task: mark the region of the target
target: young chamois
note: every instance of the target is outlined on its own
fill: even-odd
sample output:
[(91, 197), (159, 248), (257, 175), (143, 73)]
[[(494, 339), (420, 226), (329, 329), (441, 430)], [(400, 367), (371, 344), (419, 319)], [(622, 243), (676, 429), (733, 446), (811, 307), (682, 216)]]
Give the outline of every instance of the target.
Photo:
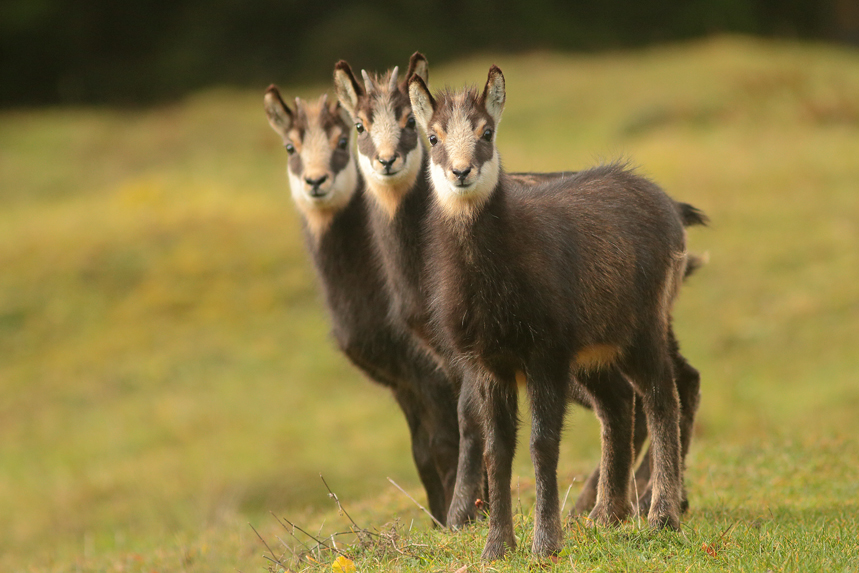
[[(417, 73), (426, 83), (428, 74), (426, 57), (416, 52), (411, 59), (405, 81), (397, 83), (397, 68), (385, 75), (372, 77), (362, 70), (363, 86), (355, 77), (348, 63), (341, 61), (335, 67), (334, 79), (338, 97), (353, 118), (358, 132), (358, 150), (359, 164), (367, 182), (368, 194), (372, 197), (371, 224), (393, 304), (392, 314), (402, 317), (436, 354), (444, 354), (444, 342), (430, 331), (422, 277), (424, 250), (421, 228), (429, 207), (430, 191), (424, 142), (418, 135), (407, 92), (406, 79)], [(459, 402), (460, 430), (460, 454), (456, 490), (448, 517), (448, 524), (457, 528), (476, 516), (475, 500), (483, 497), (483, 444), (480, 429), (468, 411), (472, 400), (468, 394), (462, 394)], [(575, 507), (576, 511), (587, 513), (594, 508), (599, 471), (595, 471), (580, 495)], [(558, 180), (576, 175), (572, 172), (510, 174), (519, 182), (530, 185), (549, 180)], [(641, 404), (638, 400), (634, 449), (637, 454), (647, 435)], [(637, 475), (639, 492), (644, 492), (649, 474), (649, 466), (646, 459)], [(589, 407), (590, 399), (586, 393), (571, 390), (572, 399)], [(455, 373), (457, 364), (448, 364), (449, 370)]]
[(483, 91), (444, 92), (434, 99), (421, 77), (412, 76), (409, 87), (412, 110), (430, 142), (430, 180), (435, 194), (427, 217), (426, 288), (432, 325), (451, 345), (466, 372), (462, 392), (479, 402), (489, 486), (490, 531), (482, 557), (492, 561), (514, 547), (510, 486), (517, 427), (517, 378), (525, 374), (532, 409), (531, 457), (535, 467), (537, 501), (532, 551), (539, 555), (555, 554), (562, 546), (556, 471), (567, 398), (573, 377), (592, 393), (593, 405), (602, 425), (603, 450), (596, 505), (590, 516), (598, 523), (614, 523), (630, 514), (629, 492), (632, 458), (634, 403), (630, 381), (642, 399), (652, 443), (652, 499), (647, 520), (653, 528), (679, 528), (681, 478), (680, 404), (675, 380), (670, 311), (687, 267), (684, 222), (677, 204), (657, 186), (620, 165), (603, 166), (535, 186), (522, 186), (502, 171), (495, 139), (506, 97), (503, 74), (493, 65)]
[(264, 105), (271, 126), (281, 137), (288, 153), (288, 173), (293, 198), (303, 219), (306, 244), (321, 282), (325, 300), (333, 323), (333, 335), (344, 354), (372, 380), (390, 388), (405, 415), (411, 435), (413, 456), (434, 517), (444, 524), (454, 485), (458, 450), (456, 399), (450, 384), (436, 362), (422, 350), (403, 324), (389, 316), (389, 302), (381, 273), (376, 263), (369, 230), (363, 181), (357, 170), (351, 149), (353, 124), (337, 102), (329, 104), (326, 96), (313, 103), (296, 99), (294, 110), (285, 104), (277, 88), (272, 85), (265, 94)]

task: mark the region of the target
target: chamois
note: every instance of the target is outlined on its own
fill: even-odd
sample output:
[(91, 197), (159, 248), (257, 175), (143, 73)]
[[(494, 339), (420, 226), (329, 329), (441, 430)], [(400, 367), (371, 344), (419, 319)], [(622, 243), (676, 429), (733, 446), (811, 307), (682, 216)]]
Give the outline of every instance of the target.
[[(335, 66), (334, 79), (338, 98), (353, 118), (358, 132), (358, 158), (375, 208), (371, 208), (371, 225), (393, 303), (393, 314), (402, 317), (437, 355), (443, 353), (443, 341), (430, 332), (422, 278), (424, 250), (420, 229), (428, 209), (430, 194), (424, 143), (417, 135), (415, 122), (407, 95), (406, 81), (415, 73), (426, 82), (428, 74), (426, 57), (416, 52), (411, 58), (404, 82), (397, 83), (397, 68), (385, 75), (372, 77), (362, 70), (364, 85), (357, 81), (348, 63), (341, 61)], [(456, 528), (476, 517), (475, 500), (483, 496), (482, 441), (479, 429), (467, 413), (470, 398), (467, 394), (460, 397), (460, 462), (458, 467), (456, 492), (448, 516), (448, 524)], [(594, 471), (574, 507), (577, 512), (589, 512), (595, 504), (599, 471)], [(516, 180), (528, 185), (573, 176), (574, 172), (509, 174)], [(647, 435), (639, 400), (634, 449), (637, 454)], [(643, 492), (649, 476), (649, 465), (645, 459), (637, 475), (638, 490)], [(583, 392), (573, 392), (571, 398), (589, 408), (591, 399)], [(456, 364), (448, 366), (450, 371), (456, 371)]]
[(412, 76), (408, 87), (413, 113), (430, 143), (430, 174), (433, 196), (426, 222), (427, 298), (432, 325), (449, 343), (466, 374), (461, 392), (479, 403), (489, 485), (490, 529), (482, 557), (492, 561), (514, 547), (510, 484), (517, 429), (517, 378), (524, 374), (531, 403), (532, 424), (531, 455), (535, 468), (537, 495), (533, 552), (541, 556), (558, 552), (562, 545), (556, 473), (561, 432), (573, 374), (591, 393), (595, 410), (602, 424), (603, 451), (596, 504), (590, 516), (598, 523), (613, 523), (628, 516), (634, 407), (633, 385), (642, 399), (652, 443), (652, 489), (648, 520), (652, 527), (678, 529), (681, 504), (681, 468), (680, 403), (674, 377), (676, 345), (669, 315), (687, 266), (684, 222), (679, 206), (657, 186), (618, 164), (597, 167), (560, 180), (527, 187), (508, 177), (502, 170), (495, 140), (506, 97), (503, 73), (493, 65), (481, 94), (475, 89), (431, 95), (421, 77)]
[(296, 99), (294, 111), (286, 105), (274, 85), (265, 92), (264, 105), (271, 126), (281, 137), (288, 153), (288, 174), (293, 197), (304, 222), (305, 241), (321, 283), (326, 304), (333, 323), (333, 335), (343, 353), (372, 380), (390, 388), (404, 413), (411, 433), (412, 453), (434, 517), (444, 524), (454, 485), (458, 450), (456, 399), (450, 384), (436, 362), (422, 350), (404, 325), (389, 315), (389, 302), (381, 273), (376, 263), (368, 225), (366, 199), (363, 180), (356, 167), (351, 148), (353, 130), (351, 121), (337, 102), (329, 104), (326, 96), (313, 103)]

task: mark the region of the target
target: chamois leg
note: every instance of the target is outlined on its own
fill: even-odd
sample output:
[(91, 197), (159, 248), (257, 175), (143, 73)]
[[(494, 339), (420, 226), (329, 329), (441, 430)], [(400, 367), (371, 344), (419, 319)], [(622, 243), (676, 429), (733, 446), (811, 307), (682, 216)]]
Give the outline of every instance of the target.
[[(570, 515), (588, 515), (596, 505), (598, 485), (600, 477), (600, 469), (598, 465), (586, 480), (585, 484), (576, 501), (574, 508), (570, 511)], [(641, 397), (636, 397), (635, 402), (633, 445), (633, 459), (637, 459), (647, 438), (647, 424)], [(648, 485), (650, 476), (649, 461), (645, 456), (635, 475), (637, 492), (642, 493)]]
[(648, 428), (651, 438), (651, 491), (652, 501), (649, 508), (648, 521), (651, 527), (679, 529), (681, 478), (680, 411), (679, 397), (673, 374), (673, 365), (664, 336), (651, 335), (643, 338), (629, 357), (630, 377), (638, 386), (643, 398)]
[[(669, 331), (669, 346), (674, 367), (680, 404), (681, 477), (685, 472), (685, 460), (690, 447), (695, 417), (700, 400), (700, 374), (695, 368), (691, 366), (679, 350), (679, 346), (672, 327)], [(643, 512), (648, 512), (651, 504), (651, 492), (649, 487), (641, 490), (641, 496), (639, 500), (639, 509)], [(681, 482), (681, 513), (687, 512), (689, 505), (685, 485)], [(649, 456), (642, 461), (642, 468), (647, 462), (648, 478), (649, 476)]]
[(444, 502), (442, 514), (446, 518), (438, 520), (445, 523), (455, 487), (459, 450), (459, 436), (456, 399), (448, 377), (433, 364), (417, 375), (422, 393), (421, 399), (425, 407), (425, 421), (430, 437), (430, 450), (436, 469), (441, 481), (444, 494)]
[(618, 369), (613, 366), (605, 369), (581, 374), (579, 379), (592, 395), (594, 410), (601, 423), (602, 433), (602, 454), (596, 503), (589, 517), (595, 523), (602, 525), (616, 524), (626, 518), (632, 510), (630, 499), (630, 480), (634, 458), (634, 419), (636, 398), (632, 387)]
[(532, 427), (530, 446), (536, 481), (536, 498), (535, 525), (532, 552), (538, 556), (556, 555), (562, 548), (563, 544), (558, 493), (557, 472), (560, 442), (567, 402), (565, 398), (566, 387), (569, 383), (569, 368), (565, 361), (552, 371), (545, 368), (548, 361), (542, 361), (528, 368), (529, 380), (527, 386), (531, 405)]
[(489, 502), (490, 520), (487, 541), (481, 556), (485, 560), (490, 561), (503, 557), (507, 551), (515, 549), (516, 543), (513, 529), (511, 491), (512, 464), (515, 451), (517, 427), (517, 387), (513, 376), (505, 380), (491, 376), (480, 379), (483, 406), (481, 416), (485, 439), (484, 460), (489, 480)]
[(459, 439), (459, 449), (455, 488), (448, 512), (447, 525), (452, 528), (460, 528), (475, 519), (477, 509), (474, 502), (484, 497), (484, 473), (483, 456), (484, 448), (483, 429), (478, 414), (479, 408), (477, 403), (478, 382), (470, 375), (465, 377), (462, 384), (457, 408)]
[(396, 388), (394, 392), (395, 397), (406, 417), (410, 432), (412, 453), (419, 477), (426, 491), (430, 513), (444, 525), (446, 520), (447, 508), (447, 502), (441, 477), (438, 471), (432, 449), (431, 436), (426, 423), (427, 415), (419, 399), (410, 389)]

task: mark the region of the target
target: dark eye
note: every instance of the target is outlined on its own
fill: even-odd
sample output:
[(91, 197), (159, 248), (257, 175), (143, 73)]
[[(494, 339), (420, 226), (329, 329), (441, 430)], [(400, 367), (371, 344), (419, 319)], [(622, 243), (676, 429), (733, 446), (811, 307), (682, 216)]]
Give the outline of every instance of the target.
[(409, 117), (406, 123), (406, 127), (413, 129), (415, 128), (416, 122), (414, 117)]
[(428, 137), (429, 143), (430, 141), (431, 146), (435, 146), (438, 142), (438, 137), (435, 135), (429, 135)]
[(491, 142), (493, 133), (491, 129), (487, 128), (483, 133), (482, 138), (483, 140)]
[(338, 148), (344, 150), (347, 148), (348, 144), (348, 138), (344, 136), (343, 138), (342, 136), (338, 142)]
[(363, 133), (365, 129), (362, 123), (361, 122), (357, 122), (355, 126), (358, 133)]
[(289, 143), (288, 142), (285, 146), (286, 151), (291, 155), (292, 154), (295, 152), (295, 148), (293, 144)]

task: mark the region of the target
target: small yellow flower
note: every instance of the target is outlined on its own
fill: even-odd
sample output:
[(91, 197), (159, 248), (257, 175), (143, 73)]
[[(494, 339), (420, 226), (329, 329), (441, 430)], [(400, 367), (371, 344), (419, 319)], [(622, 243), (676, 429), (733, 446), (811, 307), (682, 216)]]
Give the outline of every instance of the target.
[(335, 572), (342, 573), (355, 573), (356, 569), (353, 561), (342, 555), (341, 554), (332, 564), (332, 568)]

